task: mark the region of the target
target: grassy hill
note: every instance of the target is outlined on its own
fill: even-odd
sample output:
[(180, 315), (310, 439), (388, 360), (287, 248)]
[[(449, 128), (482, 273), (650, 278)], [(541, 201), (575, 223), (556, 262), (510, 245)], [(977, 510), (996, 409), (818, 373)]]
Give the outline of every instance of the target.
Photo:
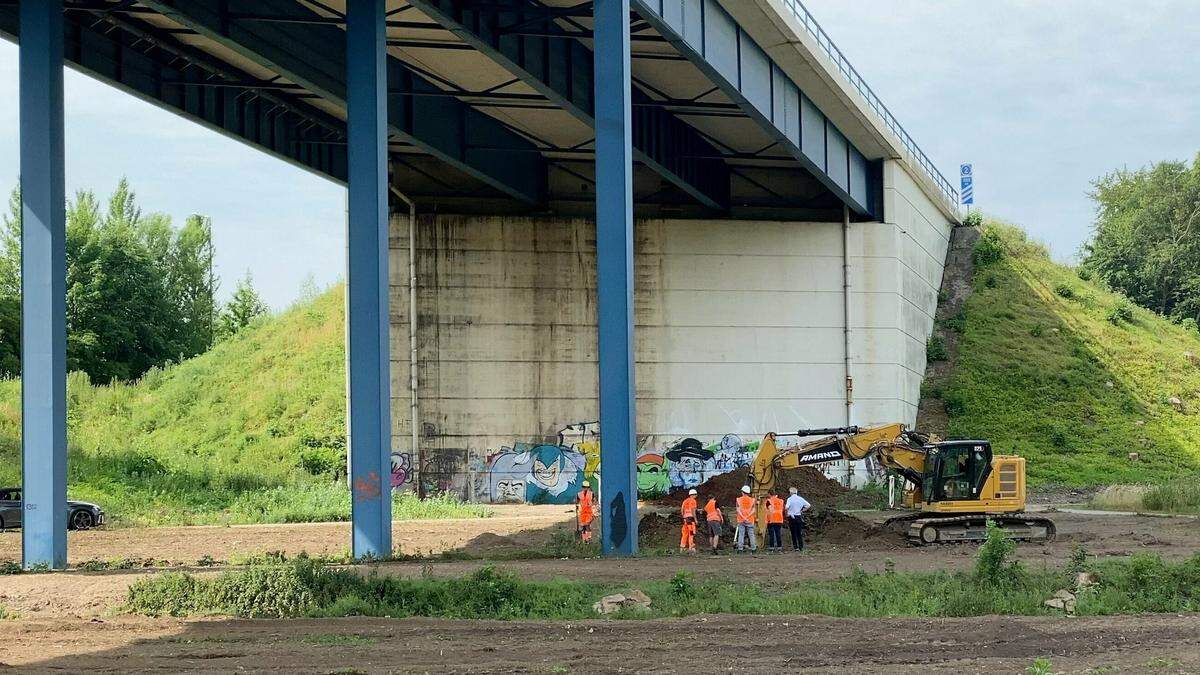
[(1198, 471), (1200, 460), (1200, 335), (1139, 307), (1065, 266), (1052, 262), (1044, 249), (1011, 226), (990, 222), (975, 247), (973, 289), (960, 315), (941, 319), (938, 330), (956, 332), (957, 357), (945, 376), (926, 381), (924, 398), (939, 400), (948, 418), (947, 433), (953, 437), (990, 438), (999, 452), (1011, 452), (1027, 457), (1030, 479), (1036, 484), (1093, 485), (1138, 482), (1157, 482)]
[[(152, 370), (136, 383), (93, 387), (82, 373), (72, 373), (68, 383), (69, 449), (69, 496), (99, 502), (122, 524), (248, 523), (346, 519), (351, 503), (343, 480), (335, 480), (345, 463), (345, 409), (343, 289), (339, 286), (278, 316), (247, 329), (203, 355), (162, 370)], [(15, 484), (19, 479), (20, 383), (0, 381), (0, 484)], [(421, 515), (438, 515), (426, 504)]]

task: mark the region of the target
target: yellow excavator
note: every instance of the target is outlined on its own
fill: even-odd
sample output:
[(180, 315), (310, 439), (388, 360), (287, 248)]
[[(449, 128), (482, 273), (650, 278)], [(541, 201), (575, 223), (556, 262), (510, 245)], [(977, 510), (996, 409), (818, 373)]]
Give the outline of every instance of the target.
[[(903, 530), (910, 542), (917, 545), (979, 541), (986, 538), (986, 522), (992, 520), (1018, 541), (1049, 542), (1055, 538), (1055, 524), (1048, 518), (1026, 512), (1026, 482), (1025, 459), (1017, 456), (993, 455), (990, 442), (981, 440), (943, 441), (935, 436), (907, 429), (903, 424), (893, 424), (869, 428), (847, 427), (801, 430), (789, 436), (822, 437), (791, 447), (779, 448), (776, 433), (767, 433), (750, 468), (751, 495), (759, 499), (760, 511), (764, 510), (762, 497), (774, 493), (779, 472), (839, 460), (860, 460), (871, 457), (906, 480), (903, 506), (916, 512), (889, 519), (887, 526)], [(759, 514), (759, 523), (765, 522), (764, 513)]]

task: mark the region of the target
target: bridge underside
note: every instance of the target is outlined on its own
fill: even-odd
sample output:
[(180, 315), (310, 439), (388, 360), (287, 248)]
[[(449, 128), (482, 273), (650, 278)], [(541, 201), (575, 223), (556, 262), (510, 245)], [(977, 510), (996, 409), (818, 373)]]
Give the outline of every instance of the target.
[(65, 421), (61, 275), (63, 226), (61, 208), (63, 167), (61, 69), (64, 64), (349, 188), (350, 427), (356, 555), (390, 553), (386, 472), (390, 447), (387, 258), (389, 209), (410, 198), (423, 213), (595, 217), (598, 360), (605, 475), (605, 552), (629, 554), (636, 549), (636, 489), (617, 489), (632, 478), (634, 400), (632, 328), (632, 217), (813, 222), (884, 220), (883, 156), (863, 154), (716, 0), (259, 0), (51, 0), (37, 3), (0, 0), (0, 35), (20, 43), (22, 170), (27, 228), (25, 278), (25, 380), (52, 383), (42, 399), (25, 392), (26, 510), (43, 509), (45, 519), (28, 519), (26, 564), (65, 563), (65, 541), (56, 535), (65, 485)]

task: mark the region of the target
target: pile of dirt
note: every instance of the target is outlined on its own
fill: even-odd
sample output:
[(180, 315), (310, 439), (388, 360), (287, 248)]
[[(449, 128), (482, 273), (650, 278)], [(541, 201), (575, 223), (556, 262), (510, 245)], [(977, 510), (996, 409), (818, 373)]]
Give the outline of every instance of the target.
[[(777, 473), (776, 492), (782, 496), (786, 495), (791, 487), (795, 487), (800, 495), (817, 507), (870, 508), (875, 505), (872, 496), (847, 488), (840, 483), (829, 478), (814, 467), (802, 467)], [(749, 484), (749, 467), (743, 467), (715, 477), (697, 487), (702, 501), (713, 494), (722, 506), (732, 506), (740, 495), (741, 486)], [(648, 502), (656, 505), (678, 506), (686, 496), (686, 490), (677, 490), (672, 493)]]
[[(907, 546), (903, 534), (874, 525), (832, 508), (817, 507), (807, 513), (805, 519), (805, 535), (808, 542), (868, 548), (895, 548)], [(665, 515), (658, 513), (649, 513), (641, 518), (639, 525), (639, 546), (650, 548), (672, 548), (678, 546), (683, 516), (677, 512), (669, 512)], [(702, 521), (698, 527), (696, 538), (697, 548), (708, 551), (707, 529)], [(726, 526), (722, 538), (724, 547), (732, 548), (733, 528)], [(726, 513), (726, 524), (730, 523), (730, 513)], [(789, 541), (785, 526), (784, 542)]]
[(859, 545), (872, 548), (895, 548), (908, 546), (904, 534), (881, 526), (868, 523), (856, 517), (831, 508), (817, 508), (805, 514), (806, 534), (811, 533), (814, 541), (824, 542), (841, 545)]

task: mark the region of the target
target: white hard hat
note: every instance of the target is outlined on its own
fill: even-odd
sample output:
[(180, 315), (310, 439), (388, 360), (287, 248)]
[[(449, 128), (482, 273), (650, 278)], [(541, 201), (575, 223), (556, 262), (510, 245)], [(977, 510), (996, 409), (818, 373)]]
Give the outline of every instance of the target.
[(746, 494), (748, 494), (751, 492), (751, 488), (747, 485), (743, 485), (745, 486), (742, 486), (741, 491)]
[(587, 479), (582, 482), (582, 486), (585, 487), (590, 487), (590, 483)]
[(698, 491), (697, 490), (693, 488), (694, 489), (689, 489), (688, 494), (691, 495), (697, 495), (698, 493)]

